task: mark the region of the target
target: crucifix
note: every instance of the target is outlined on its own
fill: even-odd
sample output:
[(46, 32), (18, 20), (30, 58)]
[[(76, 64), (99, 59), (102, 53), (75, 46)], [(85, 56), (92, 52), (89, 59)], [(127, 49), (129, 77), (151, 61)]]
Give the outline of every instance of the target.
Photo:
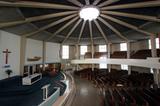
[(6, 59), (5, 60), (5, 64), (8, 64), (8, 59), (9, 53), (12, 53), (7, 49), (4, 51), (2, 52), (5, 53)]

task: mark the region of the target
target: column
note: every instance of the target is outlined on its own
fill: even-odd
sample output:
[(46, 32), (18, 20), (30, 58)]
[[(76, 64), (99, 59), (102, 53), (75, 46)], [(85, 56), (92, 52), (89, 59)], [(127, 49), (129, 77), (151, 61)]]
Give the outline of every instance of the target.
[(43, 45), (42, 54), (42, 61), (43, 67), (43, 71), (45, 71), (45, 67), (46, 59), (46, 43), (47, 42), (43, 41)]
[(77, 44), (75, 45), (76, 51), (75, 55), (76, 59), (79, 59), (79, 45)]
[[(111, 56), (111, 43), (108, 43), (107, 47), (108, 55), (108, 60)], [(111, 64), (107, 64), (108, 70), (108, 72), (111, 72)]]
[(59, 56), (61, 63), (61, 71), (65, 66), (63, 65), (65, 64), (61, 62), (63, 62), (62, 55), (62, 44), (60, 44), (59, 55)]
[[(127, 59), (130, 59), (131, 47), (130, 43), (131, 44), (132, 43), (128, 42), (127, 43)], [(131, 73), (131, 66), (128, 66), (128, 75), (132, 74)]]
[(60, 46), (59, 55), (59, 57), (62, 61), (62, 43)]
[[(94, 46), (92, 42), (91, 47), (91, 48), (92, 60), (94, 57)], [(92, 64), (92, 71), (94, 71), (94, 64)]]
[(33, 75), (36, 71), (36, 64), (32, 65), (32, 73)]
[(156, 36), (155, 35), (151, 35), (150, 39), (151, 37), (151, 49), (152, 57), (157, 57), (156, 44), (155, 40)]
[[(158, 33), (159, 43), (159, 47), (160, 45), (160, 33)], [(159, 48), (160, 50), (160, 47)]]
[[(155, 57), (157, 57), (156, 44), (155, 40), (156, 36), (155, 35), (151, 35), (151, 51), (153, 59)], [(158, 87), (159, 83), (159, 76), (158, 78), (159, 74), (159, 70), (157, 69), (153, 69), (154, 73), (153, 72), (154, 76), (154, 82)]]
[(92, 60), (94, 57), (94, 45), (92, 43), (91, 48)]
[(159, 89), (160, 81), (160, 77), (159, 79), (160, 75), (159, 69), (154, 69), (154, 82), (158, 87)]
[(26, 40), (27, 40), (25, 36), (21, 36), (20, 43), (21, 44), (20, 47), (20, 75), (23, 76), (24, 70), (25, 61), (26, 49)]
[(107, 45), (108, 57), (109, 58), (110, 58), (111, 52), (111, 43), (108, 43)]
[[(79, 59), (79, 45), (77, 44), (75, 45), (76, 51), (75, 55), (76, 59)], [(76, 70), (80, 70), (78, 68), (78, 63), (76, 66)]]

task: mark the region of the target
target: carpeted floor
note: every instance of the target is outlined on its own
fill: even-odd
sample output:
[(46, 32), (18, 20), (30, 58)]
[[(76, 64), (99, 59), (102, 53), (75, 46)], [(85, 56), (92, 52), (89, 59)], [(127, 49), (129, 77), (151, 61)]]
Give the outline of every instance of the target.
[(60, 82), (60, 80), (63, 80), (63, 75), (60, 73), (59, 73), (55, 76), (51, 76), (53, 77), (46, 75), (48, 76), (43, 76), (43, 78), (41, 80), (30, 86), (23, 86), (22, 83), (22, 78), (19, 76), (18, 76), (3, 80), (0, 81), (0, 106), (36, 106), (42, 102), (43, 102), (43, 93), (41, 88), (45, 85), (48, 84), (50, 84), (49, 91), (48, 97), (49, 96), (55, 92), (54, 86), (55, 87), (60, 87), (60, 94), (62, 95), (64, 93), (66, 86), (64, 83)]

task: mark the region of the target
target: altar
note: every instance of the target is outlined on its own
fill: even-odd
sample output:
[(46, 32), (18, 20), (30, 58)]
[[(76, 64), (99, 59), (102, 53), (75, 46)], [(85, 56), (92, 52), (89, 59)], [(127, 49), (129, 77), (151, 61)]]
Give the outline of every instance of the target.
[(42, 74), (36, 73), (37, 74), (30, 75), (26, 77), (25, 76), (22, 80), (22, 84), (25, 85), (31, 85), (42, 79)]

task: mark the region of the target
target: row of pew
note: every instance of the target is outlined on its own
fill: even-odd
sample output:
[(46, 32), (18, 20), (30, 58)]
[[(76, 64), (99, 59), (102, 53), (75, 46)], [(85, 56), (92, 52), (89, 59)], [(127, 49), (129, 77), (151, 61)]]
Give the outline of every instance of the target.
[(104, 104), (104, 106), (159, 106), (160, 94), (160, 89), (146, 88), (107, 88), (109, 89), (105, 89)]
[[(150, 49), (142, 49), (144, 50), (132, 51), (131, 54), (131, 58), (134, 59), (146, 59), (148, 57), (152, 57), (152, 54)], [(116, 51), (111, 54), (111, 58), (127, 58), (127, 51)], [(107, 56), (107, 52), (95, 52), (94, 54), (94, 58), (106, 57)], [(92, 57), (91, 52), (86, 52), (84, 56), (84, 58), (91, 58)], [(157, 49), (157, 57), (160, 57), (160, 49)]]
[(152, 86), (154, 82), (153, 79), (153, 74), (147, 73), (139, 73), (134, 71), (133, 70), (131, 75), (128, 75), (128, 72), (125, 70), (118, 70), (112, 69), (111, 72), (108, 72), (108, 70), (104, 70), (102, 71), (98, 69), (95, 68), (93, 72), (91, 68), (87, 68), (79, 71), (74, 71), (76, 72), (74, 73), (82, 78), (88, 79), (89, 80), (93, 80), (95, 82), (96, 86), (103, 86), (101, 85), (110, 86), (118, 86), (116, 85), (120, 84), (126, 87), (141, 87), (139, 86), (144, 87), (148, 87)]
[(156, 88), (154, 88), (153, 74), (147, 73), (139, 73), (134, 71), (133, 70), (131, 75), (128, 75), (126, 70), (118, 70), (112, 69), (111, 72), (107, 72), (109, 71), (105, 69), (102, 70), (98, 69), (94, 69), (94, 71), (91, 70), (93, 69), (87, 68), (89, 69), (78, 70), (80, 71), (75, 71), (75, 74), (81, 77), (91, 81), (100, 92), (100, 96), (101, 95), (104, 102), (104, 106), (159, 106), (160, 102), (160, 89)]
[(133, 72), (133, 70), (131, 75), (129, 75), (128, 76), (127, 71), (121, 71), (123, 70), (117, 71), (118, 70), (114, 71), (112, 70), (111, 72), (103, 75), (98, 75), (98, 77), (96, 79), (99, 85), (99, 83), (102, 83), (103, 85), (110, 86), (116, 86), (120, 84), (124, 86), (125, 87), (148, 87), (152, 85), (153, 83), (153, 75), (148, 73), (141, 73)]

